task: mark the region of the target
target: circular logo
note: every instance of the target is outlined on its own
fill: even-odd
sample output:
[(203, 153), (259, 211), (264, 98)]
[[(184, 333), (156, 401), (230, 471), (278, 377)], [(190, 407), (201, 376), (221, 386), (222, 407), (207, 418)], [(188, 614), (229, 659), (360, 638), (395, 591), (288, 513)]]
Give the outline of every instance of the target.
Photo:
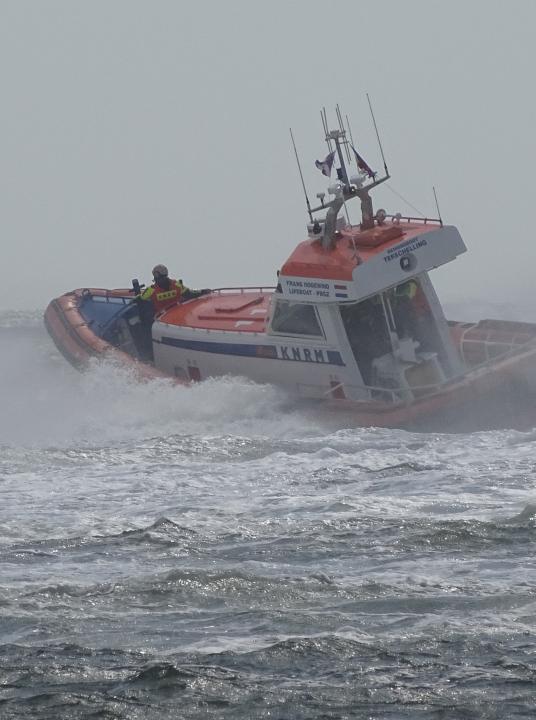
[(403, 256), (400, 260), (400, 265), (401, 269), (407, 272), (413, 271), (417, 265), (417, 260), (414, 254), (410, 253)]

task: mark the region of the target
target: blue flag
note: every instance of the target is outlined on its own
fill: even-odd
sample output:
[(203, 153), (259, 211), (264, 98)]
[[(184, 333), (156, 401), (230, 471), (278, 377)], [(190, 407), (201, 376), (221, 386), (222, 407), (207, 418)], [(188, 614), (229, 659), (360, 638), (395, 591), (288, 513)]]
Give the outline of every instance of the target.
[(321, 171), (323, 175), (330, 177), (334, 161), (335, 155), (335, 151), (331, 151), (326, 157), (323, 161), (315, 160), (315, 166)]

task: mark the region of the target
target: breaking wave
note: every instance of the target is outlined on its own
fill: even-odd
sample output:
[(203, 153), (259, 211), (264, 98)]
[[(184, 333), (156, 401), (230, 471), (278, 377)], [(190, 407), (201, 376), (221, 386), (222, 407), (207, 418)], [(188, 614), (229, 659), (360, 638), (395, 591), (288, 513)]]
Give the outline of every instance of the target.
[(40, 318), (34, 313), (11, 313), (0, 317), (0, 334), (3, 350), (0, 362), (0, 394), (3, 400), (0, 416), (0, 443), (35, 446), (97, 445), (158, 436), (221, 433), (243, 433), (284, 437), (287, 432), (304, 433), (320, 428), (317, 420), (306, 412), (301, 413), (292, 408), (285, 393), (273, 386), (256, 384), (241, 378), (210, 379), (198, 385), (180, 386), (164, 379), (141, 382), (135, 380), (129, 370), (109, 362), (95, 362), (87, 372), (79, 373), (67, 364), (57, 351), (43, 329)]

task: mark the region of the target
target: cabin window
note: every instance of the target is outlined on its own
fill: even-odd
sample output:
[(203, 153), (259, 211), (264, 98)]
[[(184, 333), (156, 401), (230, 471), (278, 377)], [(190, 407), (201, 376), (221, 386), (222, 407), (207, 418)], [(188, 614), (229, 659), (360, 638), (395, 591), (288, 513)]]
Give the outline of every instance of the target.
[(92, 295), (88, 294), (88, 296), (92, 302), (114, 304), (119, 305), (123, 305), (127, 304), (127, 299), (123, 297), (116, 297), (108, 295), (101, 296), (97, 295)]
[(417, 278), (411, 278), (388, 292), (387, 295), (394, 319), (396, 332), (400, 338), (411, 337), (419, 343), (419, 350), (427, 352), (438, 352), (441, 344), (434, 318), (429, 303), (420, 283)]
[(310, 304), (292, 303), (287, 301), (280, 300), (276, 304), (271, 326), (273, 332), (278, 333), (317, 336), (323, 335), (315, 307)]
[(380, 294), (357, 303), (346, 304), (340, 305), (340, 312), (354, 356), (365, 384), (370, 385), (374, 384), (373, 369), (374, 360), (392, 351), (392, 347), (389, 330)]

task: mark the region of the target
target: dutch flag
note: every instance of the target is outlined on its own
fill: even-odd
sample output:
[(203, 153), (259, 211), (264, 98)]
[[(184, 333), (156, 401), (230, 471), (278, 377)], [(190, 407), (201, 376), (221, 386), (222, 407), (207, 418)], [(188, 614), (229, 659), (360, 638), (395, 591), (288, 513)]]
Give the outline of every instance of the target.
[(376, 174), (359, 154), (355, 148), (351, 146), (354, 153), (357, 165), (360, 171), (366, 173), (369, 178), (374, 178)]

